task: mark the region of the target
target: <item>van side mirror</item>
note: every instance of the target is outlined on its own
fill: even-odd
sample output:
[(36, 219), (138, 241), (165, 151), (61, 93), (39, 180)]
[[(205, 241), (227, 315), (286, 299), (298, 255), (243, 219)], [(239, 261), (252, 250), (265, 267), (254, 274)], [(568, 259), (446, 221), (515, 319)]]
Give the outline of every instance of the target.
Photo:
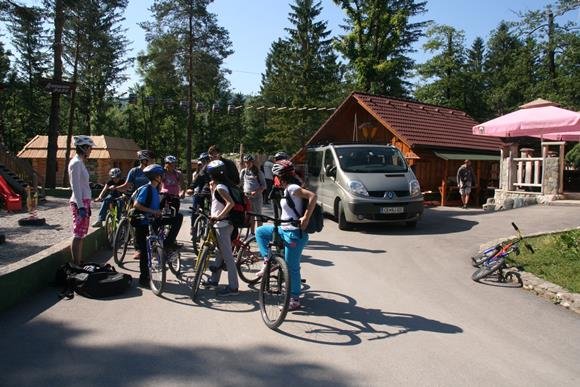
[(326, 176), (329, 177), (336, 177), (336, 166), (327, 165), (325, 168), (326, 172)]

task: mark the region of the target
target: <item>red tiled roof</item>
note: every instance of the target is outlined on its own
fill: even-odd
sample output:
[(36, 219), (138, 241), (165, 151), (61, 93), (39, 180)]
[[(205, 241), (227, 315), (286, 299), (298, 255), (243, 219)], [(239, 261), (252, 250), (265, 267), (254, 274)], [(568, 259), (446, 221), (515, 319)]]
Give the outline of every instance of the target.
[(349, 98), (353, 97), (370, 113), (404, 142), (411, 147), (453, 148), (497, 151), (502, 144), (500, 138), (473, 135), (472, 126), (479, 124), (465, 113), (459, 110), (440, 106), (425, 104), (417, 102), (355, 92)]

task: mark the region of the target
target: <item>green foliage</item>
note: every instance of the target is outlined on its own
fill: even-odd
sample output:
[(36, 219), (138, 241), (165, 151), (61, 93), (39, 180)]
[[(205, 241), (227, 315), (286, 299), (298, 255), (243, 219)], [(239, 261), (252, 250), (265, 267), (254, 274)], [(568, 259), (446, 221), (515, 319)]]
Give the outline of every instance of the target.
[[(334, 106), (343, 96), (341, 84), (343, 70), (332, 48), (332, 44), (326, 22), (318, 21), (322, 9), (320, 2), (309, 0), (296, 0), (288, 17), (293, 27), (286, 29), (289, 35), (287, 39), (279, 39), (273, 43), (266, 60), (266, 71), (263, 76), (260, 102), (268, 106), (283, 106), (299, 108), (306, 106)], [(298, 110), (278, 113), (270, 115), (265, 111), (249, 115), (248, 120), (255, 122), (246, 139), (256, 141), (256, 144), (246, 144), (251, 148), (263, 143), (257, 133), (261, 134), (271, 150), (284, 149), (289, 152), (294, 152), (304, 145), (314, 132), (328, 116), (329, 112), (319, 112)]]
[(577, 169), (580, 168), (580, 143), (578, 143), (568, 152), (567, 152), (565, 156), (565, 160), (572, 165)]
[(580, 230), (574, 230), (557, 234), (536, 237), (529, 239), (530, 244), (534, 247), (535, 253), (533, 254), (523, 248), (520, 255), (514, 255), (510, 256), (510, 261), (521, 267), (526, 271), (530, 272), (548, 281), (559, 285), (567, 289), (572, 292), (580, 292)]
[(426, 2), (411, 0), (333, 0), (346, 12), (346, 34), (340, 37), (337, 43), (337, 48), (348, 61), (353, 75), (356, 89), (362, 91), (392, 96), (404, 96), (408, 94), (409, 83), (405, 81), (413, 65), (413, 61), (406, 55), (412, 51), (412, 44), (418, 40), (427, 22), (411, 22), (411, 19), (426, 11)]

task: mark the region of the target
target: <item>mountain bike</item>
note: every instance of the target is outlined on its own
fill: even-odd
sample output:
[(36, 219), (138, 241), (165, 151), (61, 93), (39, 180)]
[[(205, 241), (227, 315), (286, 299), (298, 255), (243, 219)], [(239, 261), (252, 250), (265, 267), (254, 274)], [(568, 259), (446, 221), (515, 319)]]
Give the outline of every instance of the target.
[(108, 211), (105, 220), (105, 228), (108, 241), (112, 248), (114, 247), (114, 242), (116, 233), (121, 217), (127, 210), (127, 205), (129, 201), (129, 196), (123, 193), (120, 197), (113, 200), (109, 205)]
[[(166, 281), (166, 271), (168, 267), (178, 277), (181, 263), (180, 253), (179, 249), (169, 251), (164, 246), (166, 227), (153, 216), (149, 214), (135, 216), (136, 219), (148, 219), (149, 234), (146, 239), (147, 257), (147, 261), (150, 279), (150, 287), (153, 293), (157, 295), (161, 295), (164, 289)], [(166, 218), (173, 216), (166, 214), (161, 217)]]
[(119, 266), (122, 266), (129, 244), (133, 242), (135, 238), (134, 228), (131, 226), (129, 217), (127, 213), (124, 213), (119, 221), (113, 242), (113, 255), (115, 263)]
[(192, 220), (195, 214), (195, 219), (192, 223), (191, 234), (192, 246), (195, 255), (199, 253), (201, 243), (204, 236), (207, 232), (207, 228), (209, 227), (209, 209), (199, 207), (196, 212), (192, 213)]
[[(473, 260), (474, 264), (477, 261), (481, 262), (478, 269), (472, 274), (472, 280), (479, 282), (483, 279), (496, 273), (498, 282), (504, 283), (507, 282), (516, 282), (521, 285), (522, 285), (521, 275), (517, 272), (510, 270), (506, 263), (507, 258), (513, 253), (519, 256), (520, 250), (519, 244), (523, 242), (525, 247), (532, 253), (534, 253), (533, 247), (528, 243), (524, 241), (524, 237), (515, 223), (512, 222), (512, 227), (517, 231), (517, 239), (495, 246), (491, 251), (487, 250), (490, 255), (487, 259), (481, 258), (477, 260)], [(491, 255), (494, 250), (495, 254)]]
[(242, 233), (238, 232), (236, 236), (232, 241), (233, 253), (239, 278), (248, 284), (252, 285), (258, 282), (260, 278), (258, 274), (262, 268), (262, 264), (263, 260), (258, 249), (255, 236), (248, 233), (242, 238)]
[(268, 245), (268, 250), (265, 268), (260, 280), (259, 297), (258, 295), (262, 321), (271, 329), (276, 329), (282, 324), (288, 312), (290, 297), (290, 274), (284, 256), (284, 243), (278, 229), (283, 224), (287, 223), (296, 224), (295, 220), (283, 221), (277, 218), (255, 213), (249, 213), (249, 215), (266, 222), (271, 221), (274, 225), (272, 241)]
[(205, 227), (204, 234), (201, 238), (201, 244), (199, 247), (199, 252), (197, 255), (194, 270), (195, 273), (191, 291), (191, 297), (192, 301), (197, 302), (197, 297), (200, 285), (204, 276), (209, 277), (206, 273), (209, 269), (212, 258), (215, 259), (215, 252), (218, 247), (218, 241), (216, 232), (213, 226), (214, 222), (208, 218), (207, 221), (207, 227)]

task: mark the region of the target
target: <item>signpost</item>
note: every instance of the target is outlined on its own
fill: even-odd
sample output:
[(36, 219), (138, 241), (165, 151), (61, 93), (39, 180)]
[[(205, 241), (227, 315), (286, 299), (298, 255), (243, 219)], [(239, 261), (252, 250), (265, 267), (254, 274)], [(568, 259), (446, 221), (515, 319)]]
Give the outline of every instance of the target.
[(73, 89), (75, 88), (75, 84), (71, 82), (63, 81), (58, 81), (53, 79), (49, 79), (43, 78), (42, 82), (46, 91), (51, 93), (66, 94), (70, 94)]

